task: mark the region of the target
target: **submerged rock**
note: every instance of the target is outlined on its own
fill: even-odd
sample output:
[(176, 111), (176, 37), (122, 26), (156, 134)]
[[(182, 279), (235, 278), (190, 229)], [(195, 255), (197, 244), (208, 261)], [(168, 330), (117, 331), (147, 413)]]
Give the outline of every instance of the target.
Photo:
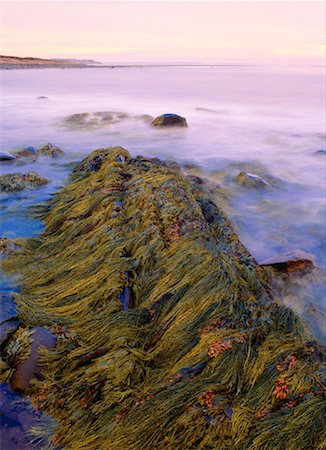
[(318, 150), (314, 152), (314, 154), (319, 155), (326, 155), (326, 150), (322, 149), (323, 150)]
[(15, 158), (17, 157), (9, 153), (4, 151), (0, 151), (0, 161), (9, 161), (17, 159)]
[(40, 149), (39, 148), (38, 153), (39, 155), (48, 156), (53, 158), (57, 158), (60, 157), (64, 155), (64, 151), (59, 148), (55, 146), (50, 143), (48, 143)]
[(29, 172), (25, 174), (23, 173), (15, 173), (7, 174), (0, 176), (0, 192), (16, 192), (21, 191), (25, 189), (32, 189), (49, 183), (49, 181), (35, 172)]
[(300, 273), (310, 271), (315, 267), (314, 259), (313, 255), (299, 249), (277, 255), (265, 260), (260, 263), (261, 266), (270, 266), (279, 271), (283, 272), (296, 273)]
[[(304, 324), (292, 310), (273, 300), (265, 272), (243, 246), (223, 213), (198, 177), (186, 178), (181, 171), (154, 159), (134, 158), (121, 147), (98, 150), (83, 160), (66, 186), (58, 193), (50, 211), (45, 218), (46, 227), (40, 238), (27, 240), (22, 253), (14, 253), (2, 263), (3, 270), (20, 273), (22, 289), (17, 299), (20, 316), (31, 326), (58, 324), (60, 340), (56, 349), (47, 353), (42, 382), (35, 382), (29, 391), (36, 403), (41, 396), (45, 410), (58, 418), (61, 448), (124, 449), (248, 449), (287, 448), (290, 441), (295, 449), (323, 448), (325, 420), (323, 369)], [(29, 385), (30, 373), (36, 374), (33, 360), (32, 369), (20, 370), (19, 390)]]
[(268, 182), (259, 176), (253, 173), (244, 172), (240, 172), (234, 179), (234, 180), (238, 185), (247, 189), (255, 189), (257, 190), (270, 188), (272, 186)]
[(152, 126), (161, 127), (186, 127), (188, 126), (185, 118), (182, 117), (176, 114), (166, 113), (155, 118), (151, 123)]
[(130, 115), (124, 112), (102, 111), (93, 113), (79, 113), (71, 115), (67, 117), (63, 120), (62, 125), (71, 129), (98, 129), (107, 127), (111, 125), (119, 123), (126, 120), (130, 120), (134, 119), (143, 121), (148, 122), (153, 118), (148, 115)]

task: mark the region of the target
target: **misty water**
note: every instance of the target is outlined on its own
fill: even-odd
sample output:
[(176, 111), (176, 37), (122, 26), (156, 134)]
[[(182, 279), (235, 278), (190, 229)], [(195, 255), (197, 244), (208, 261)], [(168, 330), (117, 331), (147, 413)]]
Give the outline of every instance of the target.
[[(206, 66), (202, 67), (122, 67), (113, 68), (12, 70), (1, 71), (2, 96), (1, 115), (1, 150), (14, 151), (30, 145), (38, 147), (50, 142), (65, 150), (65, 158), (52, 160), (43, 156), (33, 163), (2, 163), (1, 173), (35, 170), (52, 181), (47, 187), (15, 194), (1, 194), (1, 235), (12, 238), (36, 235), (42, 230), (42, 222), (33, 218), (30, 206), (47, 199), (63, 185), (71, 169), (70, 162), (77, 161), (94, 149), (118, 145), (125, 147), (134, 155), (153, 156), (185, 163), (188, 171), (211, 178), (224, 187), (228, 200), (223, 205), (242, 241), (259, 262), (276, 254), (295, 249), (301, 249), (313, 255), (322, 272), (325, 268), (325, 73), (321, 67)], [(285, 300), (308, 320), (318, 338), (325, 339), (324, 301), (325, 287), (323, 280), (312, 281), (303, 277)], [(243, 191), (232, 180), (241, 170), (277, 179), (277, 186), (270, 190), (256, 191)], [(185, 129), (158, 129), (150, 126), (147, 115), (154, 117), (168, 111), (186, 117), (189, 127)], [(69, 115), (89, 112), (88, 120), (97, 119), (86, 126), (72, 125), (65, 120)], [(117, 112), (115, 123), (102, 123), (92, 114), (98, 112)], [(2, 290), (12, 288), (12, 282), (6, 278), (1, 285)]]

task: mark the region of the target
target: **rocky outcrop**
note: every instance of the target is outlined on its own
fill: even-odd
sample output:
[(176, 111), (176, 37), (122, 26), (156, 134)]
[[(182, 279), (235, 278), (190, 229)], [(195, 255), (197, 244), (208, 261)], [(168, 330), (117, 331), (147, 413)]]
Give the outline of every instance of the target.
[(155, 118), (151, 123), (152, 126), (159, 127), (186, 127), (188, 126), (185, 118), (182, 117), (176, 114), (174, 114), (166, 113)]
[(48, 183), (49, 181), (35, 172), (28, 172), (26, 173), (13, 173), (7, 174), (0, 176), (0, 192), (16, 192), (21, 191), (25, 189), (31, 189), (39, 187)]
[(75, 170), (69, 184), (58, 193), (45, 219), (46, 229), (37, 239), (26, 240), (19, 251), (6, 258), (1, 265), (4, 271), (20, 273), (22, 289), (17, 299), (19, 314), (25, 328), (4, 352), (6, 365), (17, 368), (19, 359), (9, 359), (13, 348), (20, 348), (31, 339), (30, 331), (34, 326), (49, 327), (58, 338), (56, 348), (43, 351), (43, 381), (36, 381), (28, 391), (38, 407), (54, 415), (59, 425), (52, 444), (64, 448), (119, 449), (258, 449), (291, 450), (322, 449), (325, 433), (325, 371), (321, 362), (325, 357), (325, 351), (312, 340), (303, 323), (293, 311), (273, 300), (263, 271), (240, 242), (223, 213), (199, 177), (186, 178), (180, 170), (156, 159), (134, 158), (120, 147), (100, 150), (88, 156)]

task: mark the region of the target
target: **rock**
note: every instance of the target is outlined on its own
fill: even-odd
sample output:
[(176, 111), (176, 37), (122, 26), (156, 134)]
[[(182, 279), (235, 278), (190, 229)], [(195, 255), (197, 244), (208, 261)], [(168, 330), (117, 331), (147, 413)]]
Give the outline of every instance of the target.
[(44, 100), (42, 99), (48, 99), (48, 97), (44, 96), (40, 96), (36, 98)]
[(56, 341), (55, 337), (48, 329), (40, 327), (36, 327), (31, 330), (33, 332), (32, 339), (31, 352), (27, 359), (18, 365), (15, 372), (10, 380), (10, 386), (15, 390), (24, 391), (29, 385), (32, 378), (40, 376), (42, 371), (42, 366), (38, 364), (40, 356), (39, 350), (42, 346), (48, 349), (55, 347)]
[(255, 174), (246, 172), (240, 172), (234, 179), (235, 182), (242, 187), (246, 188), (247, 189), (265, 189), (271, 187), (270, 183), (269, 183), (265, 180), (259, 176)]
[(64, 154), (63, 150), (55, 146), (50, 143), (48, 143), (40, 149), (39, 148), (38, 153), (39, 155), (48, 156), (53, 158), (57, 158), (63, 156)]
[(15, 160), (16, 158), (15, 156), (9, 153), (4, 151), (0, 151), (0, 161), (8, 161)]
[(326, 155), (326, 150), (322, 149), (320, 150), (318, 150), (314, 152), (314, 154), (319, 155)]
[(30, 189), (38, 187), (49, 183), (49, 181), (35, 172), (29, 172), (25, 174), (21, 173), (15, 173), (7, 174), (0, 176), (0, 192), (16, 192), (21, 191), (25, 189)]
[(7, 256), (11, 255), (13, 252), (18, 251), (21, 249), (13, 240), (6, 238), (0, 238), (0, 255)]
[(16, 331), (20, 325), (20, 322), (17, 320), (11, 320), (6, 322), (5, 322), (0, 325), (0, 345), (1, 345), (6, 341), (8, 337)]
[(0, 323), (3, 324), (4, 322), (16, 319), (18, 314), (17, 312), (16, 303), (13, 295), (9, 293), (1, 293), (0, 296)]
[(309, 254), (304, 251), (297, 249), (282, 254), (276, 255), (260, 263), (261, 266), (271, 266), (276, 270), (281, 272), (296, 273), (300, 273), (307, 272), (311, 270), (315, 267), (314, 259), (313, 255)]
[(72, 130), (79, 129), (100, 129), (127, 120), (141, 120), (149, 123), (152, 119), (152, 117), (148, 115), (130, 115), (126, 113), (122, 112), (106, 111), (100, 111), (92, 113), (78, 113), (67, 116), (60, 124)]
[(36, 150), (33, 146), (29, 146), (24, 149), (15, 153), (15, 156), (19, 159), (20, 159), (28, 161), (33, 161), (37, 159), (38, 154)]
[(178, 115), (169, 113), (166, 113), (155, 118), (151, 123), (152, 126), (163, 127), (186, 127), (188, 126), (185, 118), (182, 117)]

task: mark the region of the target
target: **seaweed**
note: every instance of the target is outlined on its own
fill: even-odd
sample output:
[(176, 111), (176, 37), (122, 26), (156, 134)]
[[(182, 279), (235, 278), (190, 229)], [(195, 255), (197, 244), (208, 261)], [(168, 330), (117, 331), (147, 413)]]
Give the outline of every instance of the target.
[(319, 355), (324, 351), (314, 344), (304, 323), (295, 313), (273, 299), (264, 272), (240, 242), (229, 222), (202, 183), (186, 178), (181, 171), (156, 159), (133, 159), (127, 151), (119, 147), (98, 150), (85, 159), (75, 170), (70, 181), (57, 195), (45, 218), (46, 230), (36, 239), (26, 240), (18, 253), (12, 252), (2, 263), (2, 269), (21, 273), (21, 293), (17, 298), (19, 317), (26, 327), (48, 326), (58, 335), (56, 348), (42, 351), (43, 380), (35, 381), (29, 393), (39, 407), (54, 416), (59, 424), (52, 444), (72, 450), (183, 449), (319, 449), (325, 448), (325, 370)]

